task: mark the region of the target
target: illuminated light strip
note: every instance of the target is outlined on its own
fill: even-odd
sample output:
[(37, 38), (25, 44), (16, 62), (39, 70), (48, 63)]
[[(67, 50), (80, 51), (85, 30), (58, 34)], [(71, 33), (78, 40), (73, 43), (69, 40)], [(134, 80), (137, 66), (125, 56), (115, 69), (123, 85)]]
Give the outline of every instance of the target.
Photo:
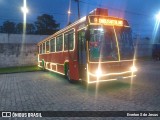
[[(55, 63), (51, 63), (51, 65), (55, 65), (56, 67), (56, 72), (57, 70), (57, 64)], [(52, 67), (51, 66), (51, 68), (52, 68)]]
[[(90, 25), (102, 25), (102, 24), (106, 26), (114, 26), (111, 24), (99, 23), (90, 23)], [(116, 26), (123, 27), (122, 25), (114, 25)]]
[[(118, 80), (116, 79), (110, 79), (106, 80), (102, 80), (96, 81), (97, 80), (90, 82), (88, 82), (89, 84), (94, 83), (100, 82), (113, 81)], [(123, 77), (123, 79), (132, 78), (137, 76), (135, 75), (131, 76)]]
[(64, 28), (54, 34), (50, 36), (38, 43), (38, 45), (39, 45), (44, 42), (53, 37), (61, 33), (62, 32), (63, 32), (68, 29), (69, 29), (75, 25), (79, 23), (84, 22), (86, 20), (86, 16), (83, 17), (79, 20)]
[(83, 17), (79, 20), (70, 25), (65, 28), (63, 28), (63, 29), (59, 31), (54, 34), (55, 35), (59, 34), (61, 32), (65, 31), (65, 30), (70, 28), (77, 24), (85, 21), (86, 20), (86, 16)]
[(45, 62), (46, 69), (47, 67), (48, 69), (48, 64), (51, 62)]
[(88, 67), (88, 63), (87, 65), (87, 82), (89, 82), (89, 76)]
[(118, 58), (120, 62), (120, 56), (119, 45), (116, 32), (114, 26), (113, 27), (113, 28), (116, 40), (117, 47), (118, 53)]
[(124, 79), (134, 77), (136, 77), (136, 75), (132, 75), (132, 76), (123, 77)]
[(78, 31), (88, 28), (86, 27), (87, 26), (83, 27), (77, 30)]
[[(52, 71), (60, 74), (65, 75), (65, 74), (57, 71), (57, 64), (54, 63), (48, 62), (45, 63), (48, 64), (50, 63), (50, 67), (51, 65), (56, 65), (56, 71), (51, 69), (45, 68), (46, 69), (50, 71)], [(44, 68), (42, 66), (38, 65), (38, 67)], [(52, 68), (53, 67), (51, 67), (51, 68)]]
[(116, 61), (112, 61), (100, 62), (90, 62), (89, 60), (89, 63), (111, 63), (118, 62), (129, 61), (133, 61), (137, 59), (133, 59), (131, 60), (124, 60)]
[(56, 71), (51, 69), (46, 68), (47, 70), (55, 72), (60, 74), (65, 75), (65, 74), (57, 71), (57, 65), (65, 65), (63, 64), (54, 63), (50, 62), (46, 62), (49, 63), (52, 65), (55, 65), (56, 67)]
[(65, 74), (60, 72), (49, 69), (46, 68), (47, 70), (52, 71), (56, 73), (58, 73), (62, 75), (66, 75)]
[(57, 66), (58, 65), (64, 66), (64, 64), (58, 64), (57, 62)]
[[(91, 20), (90, 17), (93, 17), (91, 16), (96, 17), (101, 18), (99, 17), (105, 18), (109, 18), (107, 19), (111, 18), (114, 19), (118, 20), (116, 19), (124, 21), (126, 19), (119, 18), (112, 16), (99, 15), (90, 15), (88, 16), (89, 24), (96, 24), (94, 23), (93, 23), (89, 20)], [(101, 25), (101, 24), (100, 23), (100, 25)]]
[[(51, 69), (45, 68), (46, 69), (50, 71), (52, 71), (56, 73), (58, 73), (64, 75), (66, 74), (56, 71)], [(57, 71), (57, 65), (53, 63), (50, 64), (52, 65), (56, 65), (56, 69)], [(38, 67), (44, 68), (42, 66), (38, 65)], [(49, 61), (48, 63), (50, 63)]]
[[(63, 50), (61, 51), (56, 51), (56, 40), (57, 42), (56, 38), (59, 36), (56, 37), (54, 37), (55, 43), (55, 52), (51, 52), (47, 53), (46, 52), (41, 54), (41, 55), (45, 54), (56, 53), (68, 52), (68, 51), (68, 50), (65, 50), (64, 52), (64, 35), (66, 33), (73, 30), (74, 32), (72, 33), (74, 33), (73, 37), (74, 35), (73, 42), (73, 48), (74, 49), (70, 50), (69, 51), (74, 51), (75, 49), (75, 28), (71, 28), (73, 29), (67, 31), (63, 33), (62, 32), (63, 40), (63, 49), (62, 47)], [(41, 44), (45, 43), (45, 42), (49, 41), (49, 44), (52, 39), (49, 40), (45, 41), (42, 43)], [(58, 35), (60, 36), (62, 35)], [(45, 45), (45, 47), (46, 47), (46, 46)], [(50, 47), (49, 46), (49, 48), (50, 48)]]
[(52, 69), (52, 64), (50, 62), (50, 69)]
[[(101, 77), (113, 75), (121, 75), (127, 73), (134, 73), (131, 71), (124, 71), (126, 72), (114, 73), (104, 74), (99, 77)], [(89, 75), (94, 76), (98, 76), (92, 73), (88, 72)]]
[[(103, 25), (99, 23), (88, 23), (91, 25), (96, 25), (94, 26), (99, 25)], [(123, 25), (125, 26), (122, 27), (126, 27), (130, 28), (130, 26)], [(114, 26), (112, 25), (106, 25), (109, 26)], [(118, 26), (121, 27), (123, 26)]]
[(64, 51), (64, 36), (65, 38), (64, 33), (62, 33), (62, 37), (63, 35), (62, 39), (63, 39), (62, 42), (63, 40), (62, 51)]
[(42, 68), (42, 66), (39, 65), (37, 66)]
[[(64, 64), (57, 63), (49, 62), (44, 62), (47, 64), (56, 65), (60, 65), (64, 66)], [(67, 61), (69, 60), (65, 61), (65, 62), (69, 62)], [(37, 62), (41, 62), (43, 61), (39, 61)]]
[[(73, 31), (74, 34), (74, 44), (72, 45), (74, 45), (72, 50), (69, 50), (70, 51), (74, 51), (75, 49), (75, 40), (76, 42), (75, 37), (75, 28), (73, 28), (74, 33)], [(63, 33), (64, 34), (70, 31), (72, 31), (72, 30), (73, 29), (69, 30)], [(66, 50), (64, 51), (62, 52), (68, 52), (68, 50)]]
[(123, 27), (129, 27), (131, 26), (126, 26), (126, 25)]
[(38, 63), (39, 61), (39, 53), (38, 55)]

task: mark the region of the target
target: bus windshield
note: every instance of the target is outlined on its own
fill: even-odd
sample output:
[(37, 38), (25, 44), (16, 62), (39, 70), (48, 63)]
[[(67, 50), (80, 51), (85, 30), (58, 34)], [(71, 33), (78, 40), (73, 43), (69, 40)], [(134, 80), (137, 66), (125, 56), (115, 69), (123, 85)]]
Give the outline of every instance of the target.
[(108, 27), (94, 27), (90, 28), (90, 33), (89, 50), (89, 57), (90, 61), (96, 62), (101, 61), (101, 62), (108, 61), (113, 61), (124, 60), (133, 59), (134, 50), (133, 48), (131, 32), (130, 28), (107, 26)]

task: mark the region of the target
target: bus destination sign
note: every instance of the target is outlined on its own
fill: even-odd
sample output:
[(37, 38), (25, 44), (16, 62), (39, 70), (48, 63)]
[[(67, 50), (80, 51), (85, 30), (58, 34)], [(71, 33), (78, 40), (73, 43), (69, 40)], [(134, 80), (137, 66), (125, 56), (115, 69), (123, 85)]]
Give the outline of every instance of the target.
[(123, 20), (119, 19), (111, 18), (112, 17), (107, 17), (93, 16), (89, 16), (89, 20), (91, 24), (101, 24), (105, 25), (118, 26), (123, 26), (124, 24), (123, 25)]

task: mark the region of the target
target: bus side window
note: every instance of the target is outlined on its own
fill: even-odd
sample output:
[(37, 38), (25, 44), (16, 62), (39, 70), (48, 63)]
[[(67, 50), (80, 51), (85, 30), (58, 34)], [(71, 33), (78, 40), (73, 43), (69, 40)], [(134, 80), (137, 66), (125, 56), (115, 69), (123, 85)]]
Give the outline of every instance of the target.
[(68, 50), (68, 41), (69, 43), (68, 38), (68, 33), (64, 34), (64, 51)]
[(78, 45), (79, 51), (78, 49), (79, 53), (78, 51), (79, 59), (79, 63), (82, 64), (86, 64), (86, 45), (85, 34), (85, 30), (82, 30), (78, 32)]
[(48, 40), (46, 43), (46, 53), (47, 53), (51, 52), (49, 50), (49, 44), (50, 44)]
[(64, 34), (64, 51), (69, 50), (73, 50), (74, 46), (74, 30), (72, 30)]
[(43, 53), (45, 53), (45, 43), (43, 43), (42, 52)]
[(74, 46), (74, 32), (71, 32), (69, 35), (69, 50), (73, 50)]
[(55, 38), (53, 38), (52, 40), (51, 38), (50, 45), (50, 52), (55, 52)]
[(61, 35), (57, 37), (56, 40), (56, 52), (62, 51), (63, 47), (63, 36)]

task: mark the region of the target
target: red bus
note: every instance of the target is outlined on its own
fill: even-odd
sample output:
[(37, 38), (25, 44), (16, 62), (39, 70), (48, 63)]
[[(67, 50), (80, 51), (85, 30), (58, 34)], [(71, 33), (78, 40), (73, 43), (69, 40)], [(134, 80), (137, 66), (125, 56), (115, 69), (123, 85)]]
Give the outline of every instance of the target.
[(123, 79), (130, 78), (134, 77), (137, 70), (135, 66), (134, 51), (134, 46), (133, 48), (131, 29), (127, 21), (123, 19), (115, 17), (109, 16), (107, 9), (98, 8), (91, 12), (86, 16), (78, 20), (57, 32), (45, 39), (38, 43), (39, 54), (38, 55), (38, 66), (44, 69), (58, 73), (66, 76), (69, 81), (78, 80), (83, 80), (88, 83), (92, 83)]

